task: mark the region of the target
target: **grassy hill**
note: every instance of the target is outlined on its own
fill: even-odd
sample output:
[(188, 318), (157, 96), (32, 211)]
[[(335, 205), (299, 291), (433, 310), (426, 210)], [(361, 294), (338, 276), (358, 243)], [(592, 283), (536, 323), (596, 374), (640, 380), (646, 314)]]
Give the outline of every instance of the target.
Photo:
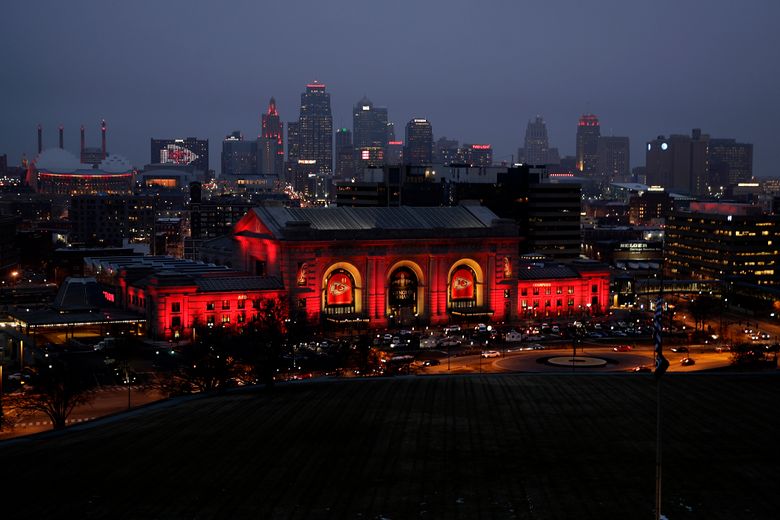
[[(614, 375), (490, 375), (311, 382), (189, 400), (81, 430), (38, 436), (22, 441), (0, 443), (0, 467), (3, 473), (1, 518), (255, 518), (402, 519), (423, 518), (558, 519), (653, 518), (656, 388), (653, 378), (642, 374)], [(669, 518), (738, 519), (776, 518), (780, 509), (778, 437), (780, 378), (771, 375), (670, 375), (663, 380), (664, 512)]]

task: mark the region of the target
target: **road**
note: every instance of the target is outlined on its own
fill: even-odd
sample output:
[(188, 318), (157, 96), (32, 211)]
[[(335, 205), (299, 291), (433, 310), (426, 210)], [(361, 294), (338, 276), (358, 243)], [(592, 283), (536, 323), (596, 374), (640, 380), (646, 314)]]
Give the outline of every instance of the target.
[[(128, 392), (126, 387), (105, 387), (97, 392), (93, 402), (78, 407), (73, 411), (68, 420), (68, 424), (74, 424), (123, 411), (128, 410)], [(41, 413), (36, 413), (27, 416), (16, 424), (13, 430), (0, 433), (0, 439), (3, 439), (45, 431), (51, 429), (51, 424), (48, 417)], [(152, 389), (146, 389), (139, 387), (131, 387), (130, 396), (130, 406), (135, 407), (164, 398), (159, 391)]]
[[(538, 360), (555, 356), (569, 356), (572, 352), (570, 348), (556, 348), (552, 349), (503, 353), (501, 358), (485, 358), (475, 355), (451, 357), (448, 365), (446, 356), (440, 359), (440, 365), (421, 368), (421, 373), (440, 374), (445, 373), (512, 372), (516, 371), (531, 372), (563, 372), (573, 370), (566, 367), (548, 365)], [(577, 355), (603, 358), (609, 361), (607, 365), (600, 367), (575, 367), (575, 371), (600, 372), (626, 372), (639, 365), (653, 366), (654, 356), (652, 347), (639, 347), (629, 352), (614, 352), (610, 346), (588, 346), (577, 350)], [(665, 355), (670, 363), (669, 372), (689, 372), (724, 367), (729, 365), (731, 361), (729, 353), (717, 353), (707, 350), (705, 346), (692, 346), (690, 354), (676, 353), (666, 350)], [(690, 366), (682, 366), (679, 361), (688, 355), (695, 360), (695, 364)]]

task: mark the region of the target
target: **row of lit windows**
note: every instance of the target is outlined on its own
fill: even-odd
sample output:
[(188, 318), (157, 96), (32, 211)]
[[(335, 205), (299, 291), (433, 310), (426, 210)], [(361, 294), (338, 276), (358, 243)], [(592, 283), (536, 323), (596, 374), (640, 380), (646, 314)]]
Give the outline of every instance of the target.
[[(521, 302), (521, 308), (528, 308), (528, 300), (524, 299)], [(567, 306), (574, 306), (575, 302), (574, 298), (569, 298), (567, 302)], [(534, 309), (540, 306), (540, 300), (533, 300), (533, 304), (532, 305)], [(562, 299), (556, 299), (556, 307), (563, 307)], [(551, 301), (549, 299), (545, 301), (544, 307), (551, 307)]]

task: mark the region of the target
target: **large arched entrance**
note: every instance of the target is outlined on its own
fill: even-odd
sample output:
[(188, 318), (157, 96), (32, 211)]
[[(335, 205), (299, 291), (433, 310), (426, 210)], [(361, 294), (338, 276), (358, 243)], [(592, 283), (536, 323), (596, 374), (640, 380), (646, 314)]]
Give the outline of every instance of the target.
[(391, 271), (388, 281), (387, 296), (388, 300), (389, 316), (399, 326), (411, 325), (415, 324), (421, 310), (421, 296), (420, 294), (421, 284), (417, 274), (410, 266), (402, 265)]

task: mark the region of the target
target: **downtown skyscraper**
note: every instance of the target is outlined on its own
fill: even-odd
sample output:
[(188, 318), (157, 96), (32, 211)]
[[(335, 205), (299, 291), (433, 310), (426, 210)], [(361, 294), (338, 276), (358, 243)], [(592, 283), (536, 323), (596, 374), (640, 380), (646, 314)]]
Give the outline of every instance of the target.
[(365, 95), (353, 108), (353, 146), (357, 164), (377, 166), (383, 163), (385, 149), (389, 140), (388, 134), (389, 130), (387, 108), (375, 106)]
[(270, 100), (267, 111), (261, 115), (261, 147), (263, 151), (263, 156), (262, 173), (275, 175), (279, 178), (283, 177), (284, 159), (283, 128), (283, 124), (280, 119), (277, 109), (275, 100), (272, 96)]
[(600, 125), (597, 116), (592, 114), (584, 114), (579, 119), (576, 136), (576, 170), (590, 176), (597, 173), (598, 153), (598, 142), (600, 135)]
[(330, 94), (325, 91), (326, 86), (316, 81), (306, 86), (306, 91), (301, 94), (301, 100), (299, 122), (299, 163), (303, 162), (308, 165), (312, 165), (317, 175), (324, 176), (332, 176), (333, 168), (333, 128), (330, 99)]
[(409, 121), (406, 126), (405, 139), (405, 146), (403, 156), (404, 163), (411, 165), (427, 165), (432, 163), (433, 157), (433, 135), (431, 123), (426, 119), (420, 118), (416, 118)]
[(537, 116), (534, 120), (528, 122), (525, 135), (525, 140), (524, 157), (518, 157), (519, 161), (532, 165), (544, 165), (549, 163), (549, 143), (546, 125), (544, 120), (541, 116)]

